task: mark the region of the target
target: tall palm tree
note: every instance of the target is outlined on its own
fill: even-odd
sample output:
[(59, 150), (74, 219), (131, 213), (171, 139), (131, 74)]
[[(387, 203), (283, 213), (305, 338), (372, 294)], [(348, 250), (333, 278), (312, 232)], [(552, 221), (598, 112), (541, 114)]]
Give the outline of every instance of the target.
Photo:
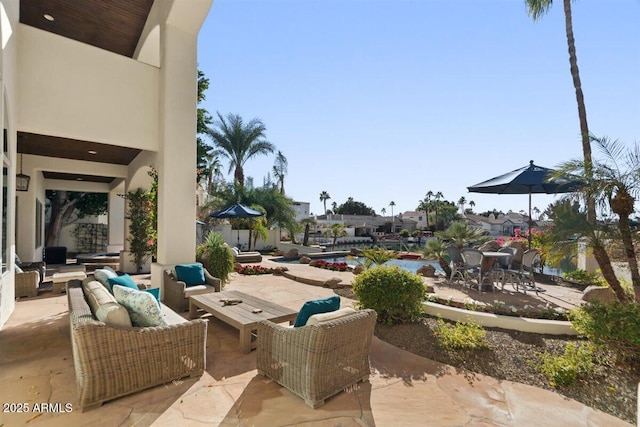
[[(588, 127), (586, 110), (577, 61), (575, 42), (572, 23), (572, 17), (571, 0), (563, 0), (565, 20), (565, 28), (569, 55), (570, 69), (576, 96), (584, 161), (586, 177), (590, 179), (593, 174), (593, 170), (590, 135)], [(529, 16), (535, 21), (539, 20), (543, 15), (547, 13), (552, 5), (553, 0), (525, 0)], [(596, 220), (595, 209), (595, 199), (589, 194), (586, 201), (587, 207), (587, 220), (594, 224)]]
[(381, 208), (381, 213), (383, 217), (386, 213), (386, 210), (383, 206), (383, 208)]
[(206, 178), (207, 185), (206, 189), (209, 194), (212, 194), (214, 191), (214, 185), (222, 175), (221, 171), (222, 165), (219, 156), (216, 155), (210, 152), (205, 155), (204, 159), (206, 163), (204, 171), (204, 175)]
[(281, 194), (285, 194), (284, 187), (284, 180), (286, 173), (287, 175), (288, 163), (287, 159), (280, 150), (279, 152), (278, 150), (273, 168), (274, 176), (278, 180), (279, 186), (279, 190)]
[(464, 206), (466, 203), (466, 199), (463, 195), (463, 197), (460, 197), (459, 201), (458, 199), (458, 205), (460, 206), (461, 210), (461, 214), (464, 214)]
[(440, 191), (439, 191), (434, 194), (434, 198), (435, 218), (435, 228), (436, 232), (438, 228), (438, 209), (440, 205), (440, 200), (444, 197), (442, 192)]
[(311, 227), (317, 225), (317, 221), (313, 218), (311, 217), (307, 217), (309, 218), (305, 218), (300, 221), (301, 225), (303, 225), (304, 229), (303, 246), (308, 246), (309, 236), (310, 231)]
[(393, 235), (394, 231), (394, 219), (393, 209), (396, 204), (394, 201), (391, 201), (389, 205), (391, 208), (392, 223), (391, 232)]
[[(629, 264), (636, 302), (640, 304), (640, 275), (629, 217), (634, 213), (634, 204), (640, 192), (640, 145), (635, 143), (633, 149), (617, 141), (610, 141), (607, 137), (599, 138), (590, 135), (590, 140), (598, 146), (606, 160), (593, 162), (592, 180), (584, 179), (585, 185), (581, 190), (582, 194), (596, 195), (595, 200), (596, 204), (604, 209), (609, 208), (618, 218), (617, 226), (624, 248), (625, 255)], [(556, 173), (577, 173), (586, 178), (587, 174), (584, 160), (573, 160), (564, 163), (557, 169)], [(604, 247), (594, 248), (594, 256), (604, 274), (611, 267), (602, 267), (607, 261), (602, 252)], [(605, 277), (609, 283), (610, 279)]]
[(240, 187), (244, 188), (245, 177), (243, 168), (246, 161), (255, 156), (269, 154), (274, 152), (275, 146), (265, 139), (266, 126), (256, 117), (245, 124), (241, 116), (236, 114), (229, 113), (225, 119), (218, 111), (217, 115), (219, 119), (214, 122), (215, 128), (208, 129), (208, 133), (218, 148), (213, 153), (229, 159), (229, 174), (234, 169), (234, 179)]
[(426, 228), (430, 230), (429, 221), (429, 211), (431, 210), (432, 206), (431, 198), (433, 197), (433, 192), (429, 190), (426, 194), (424, 199), (419, 201), (419, 204), (416, 210), (425, 211), (426, 219)]
[[(326, 205), (326, 201), (329, 199), (331, 199), (331, 197), (327, 191), (322, 191), (319, 198), (320, 200), (323, 204), (324, 209), (324, 213), (326, 216), (327, 210)], [(334, 206), (334, 210), (335, 212), (335, 208)]]
[(473, 212), (473, 208), (474, 208), (476, 204), (475, 203), (472, 199), (470, 202), (469, 200), (470, 209), (471, 207), (471, 212)]
[(332, 202), (331, 206), (332, 206), (333, 213), (337, 213), (336, 212), (338, 206), (336, 201)]

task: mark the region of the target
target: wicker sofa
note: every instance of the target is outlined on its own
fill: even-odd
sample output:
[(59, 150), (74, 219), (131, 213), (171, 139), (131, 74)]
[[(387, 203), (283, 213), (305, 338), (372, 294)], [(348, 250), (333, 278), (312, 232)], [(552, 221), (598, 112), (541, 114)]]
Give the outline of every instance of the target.
[(204, 273), (206, 283), (198, 286), (187, 286), (185, 282), (178, 280), (174, 270), (168, 269), (163, 271), (164, 287), (163, 302), (177, 312), (183, 312), (189, 309), (189, 297), (193, 295), (221, 291), (221, 280), (212, 276), (205, 268)]
[(199, 376), (204, 372), (207, 320), (198, 319), (187, 321), (162, 304), (162, 309), (169, 326), (149, 327), (110, 326), (106, 323), (98, 320), (87, 300), (85, 292), (90, 293), (87, 282), (103, 286), (88, 277), (83, 291), (82, 281), (72, 279), (67, 285), (70, 320), (71, 338), (77, 386), (78, 405), (84, 410), (100, 405), (106, 401), (189, 376)]
[(257, 365), (258, 373), (267, 376), (302, 398), (309, 407), (316, 408), (323, 405), (325, 400), (357, 382), (367, 380), (370, 374), (369, 355), (371, 342), (376, 320), (376, 312), (372, 310), (363, 310), (337, 319), (297, 328), (288, 328), (265, 320), (258, 323), (257, 334)]

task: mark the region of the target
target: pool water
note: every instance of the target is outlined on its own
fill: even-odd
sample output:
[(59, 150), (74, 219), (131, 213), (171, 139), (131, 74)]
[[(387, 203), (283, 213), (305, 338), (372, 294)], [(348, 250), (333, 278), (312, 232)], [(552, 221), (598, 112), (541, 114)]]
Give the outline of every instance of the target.
[[(438, 274), (444, 275), (444, 273), (437, 261), (419, 260), (392, 259), (383, 264), (389, 266), (394, 265), (415, 274), (420, 267), (424, 265), (432, 265), (435, 269), (435, 273)], [(364, 262), (366, 258), (358, 257), (331, 257), (327, 258), (320, 258), (328, 262), (345, 262), (352, 267)]]

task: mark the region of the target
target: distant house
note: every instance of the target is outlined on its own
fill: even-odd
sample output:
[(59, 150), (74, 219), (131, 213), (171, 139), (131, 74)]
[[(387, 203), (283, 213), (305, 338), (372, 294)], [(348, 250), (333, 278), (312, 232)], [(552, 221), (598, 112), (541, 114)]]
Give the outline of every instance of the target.
[(420, 212), (414, 211), (408, 211), (401, 214), (402, 220), (410, 220), (416, 222), (416, 228), (421, 229), (426, 229), (428, 225), (427, 222), (426, 214), (424, 211)]
[(310, 203), (308, 202), (292, 201), (291, 205), (294, 210), (296, 214), (295, 219), (297, 223), (306, 218), (309, 218), (310, 210)]
[(529, 229), (528, 220), (529, 222), (529, 217), (518, 213), (509, 212), (508, 214), (502, 214), (497, 217), (490, 215), (488, 217), (472, 214), (465, 214), (464, 219), (470, 227), (480, 229), (487, 232), (491, 236), (497, 237), (504, 236), (513, 236), (516, 229), (520, 229), (524, 232)]
[(336, 214), (330, 214), (328, 215), (320, 215), (315, 217), (317, 224), (317, 229), (322, 232), (335, 223), (340, 223), (344, 225), (349, 236), (359, 237), (360, 236), (368, 236), (381, 235), (385, 234), (384, 227), (387, 224), (393, 224), (393, 232), (398, 234), (403, 228), (411, 232), (415, 230), (417, 222), (410, 219), (404, 219), (399, 215), (393, 219), (389, 216), (350, 215)]

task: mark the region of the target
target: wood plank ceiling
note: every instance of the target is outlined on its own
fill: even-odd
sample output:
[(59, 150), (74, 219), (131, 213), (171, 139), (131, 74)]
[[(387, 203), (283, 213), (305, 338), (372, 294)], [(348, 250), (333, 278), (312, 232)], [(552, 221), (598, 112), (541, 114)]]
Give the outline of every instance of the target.
[[(133, 56), (154, 0), (20, 0), (20, 22), (24, 24), (128, 57)], [(129, 164), (142, 150), (97, 143), (29, 133), (18, 131), (18, 153), (124, 165)], [(110, 182), (113, 178), (98, 176), (71, 174), (63, 174), (43, 171), (44, 177), (55, 179), (78, 180), (94, 182)]]

